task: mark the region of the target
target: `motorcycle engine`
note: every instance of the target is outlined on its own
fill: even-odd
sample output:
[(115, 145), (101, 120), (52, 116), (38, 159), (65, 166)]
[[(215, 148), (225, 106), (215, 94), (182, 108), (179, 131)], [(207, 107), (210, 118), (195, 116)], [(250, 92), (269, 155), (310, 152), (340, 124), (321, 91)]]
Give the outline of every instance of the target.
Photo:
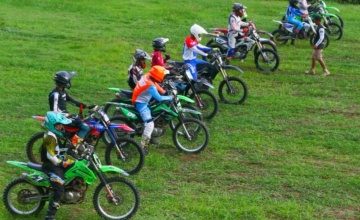
[(79, 177), (75, 177), (66, 187), (65, 185), (65, 191), (64, 195), (61, 200), (62, 203), (67, 204), (74, 204), (83, 202), (85, 195), (85, 193), (87, 189), (87, 185), (83, 179)]
[(95, 146), (98, 140), (98, 137), (94, 135), (90, 134), (90, 131), (87, 136), (86, 134), (85, 141), (85, 142), (91, 145)]
[(247, 51), (247, 47), (246, 45), (242, 45), (237, 48), (236, 49), (234, 56), (234, 58), (244, 58), (246, 55)]

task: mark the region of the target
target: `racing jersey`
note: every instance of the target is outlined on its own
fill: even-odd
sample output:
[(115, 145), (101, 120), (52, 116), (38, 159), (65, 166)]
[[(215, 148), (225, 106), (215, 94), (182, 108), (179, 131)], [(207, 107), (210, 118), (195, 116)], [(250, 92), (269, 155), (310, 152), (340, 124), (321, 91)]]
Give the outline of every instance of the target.
[(189, 36), (185, 38), (182, 55), (184, 60), (191, 60), (196, 59), (196, 57), (197, 53), (198, 53), (203, 56), (207, 56), (207, 52), (211, 51), (212, 49), (208, 47), (206, 47), (200, 44), (199, 43), (196, 39), (194, 39), (190, 36)]
[(236, 16), (235, 13), (231, 13), (229, 17), (228, 24), (228, 29), (229, 33), (235, 34), (241, 32), (242, 32), (241, 27), (247, 26), (250, 24), (246, 22), (243, 22), (241, 19), (241, 17)]
[(128, 70), (128, 77), (127, 82), (131, 89), (134, 89), (138, 81), (142, 77), (143, 73), (143, 69), (142, 68), (135, 65), (135, 64), (131, 64)]
[(297, 16), (301, 16), (303, 14), (299, 8), (293, 8), (293, 7), (289, 5), (287, 9), (287, 11), (286, 15), (288, 19), (291, 18), (295, 18)]
[(66, 103), (69, 102), (74, 105), (78, 107), (83, 103), (77, 101), (70, 96), (65, 90), (66, 89), (60, 90), (60, 89), (56, 87), (55, 89), (50, 92), (49, 97), (49, 101), (50, 111), (61, 112), (69, 113), (68, 112), (66, 108)]
[(159, 85), (151, 80), (149, 74), (145, 74), (138, 82), (133, 92), (132, 101), (133, 105), (136, 101), (136, 103), (149, 103), (150, 100), (153, 96), (157, 101), (161, 101), (172, 100), (172, 96), (162, 96), (158, 93), (164, 94), (166, 92)]
[(59, 166), (59, 164), (63, 161), (57, 157), (59, 154), (59, 148), (57, 138), (55, 134), (53, 132), (47, 131), (44, 135), (43, 139), (43, 143), (41, 147), (41, 161), (43, 162), (43, 166), (47, 167), (48, 166), (53, 166), (51, 165)]

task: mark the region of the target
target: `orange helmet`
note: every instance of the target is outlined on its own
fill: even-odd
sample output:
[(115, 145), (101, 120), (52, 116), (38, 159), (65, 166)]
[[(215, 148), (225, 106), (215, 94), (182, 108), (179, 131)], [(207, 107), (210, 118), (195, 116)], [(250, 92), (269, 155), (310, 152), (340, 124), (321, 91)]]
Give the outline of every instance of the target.
[(150, 74), (151, 78), (158, 82), (162, 82), (164, 78), (167, 73), (167, 71), (164, 67), (156, 65), (154, 66), (150, 69), (149, 76)]

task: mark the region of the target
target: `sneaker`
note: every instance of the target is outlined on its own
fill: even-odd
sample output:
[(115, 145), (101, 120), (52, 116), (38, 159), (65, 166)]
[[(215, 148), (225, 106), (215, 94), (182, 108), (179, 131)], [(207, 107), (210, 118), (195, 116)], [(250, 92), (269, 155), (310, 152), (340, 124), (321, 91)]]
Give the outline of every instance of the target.
[(310, 69), (310, 70), (305, 72), (306, 75), (315, 75), (316, 74), (314, 69)]
[(327, 69), (324, 69), (323, 72), (323, 76), (327, 76), (331, 74), (330, 73)]

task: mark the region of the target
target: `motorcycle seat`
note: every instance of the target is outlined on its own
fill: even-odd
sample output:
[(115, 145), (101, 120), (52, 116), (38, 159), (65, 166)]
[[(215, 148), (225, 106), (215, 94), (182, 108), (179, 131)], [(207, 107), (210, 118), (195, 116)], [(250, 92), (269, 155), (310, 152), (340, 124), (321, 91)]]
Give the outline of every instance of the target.
[(44, 172), (44, 171), (41, 164), (34, 163), (32, 162), (28, 162), (27, 165), (29, 167), (36, 170)]

